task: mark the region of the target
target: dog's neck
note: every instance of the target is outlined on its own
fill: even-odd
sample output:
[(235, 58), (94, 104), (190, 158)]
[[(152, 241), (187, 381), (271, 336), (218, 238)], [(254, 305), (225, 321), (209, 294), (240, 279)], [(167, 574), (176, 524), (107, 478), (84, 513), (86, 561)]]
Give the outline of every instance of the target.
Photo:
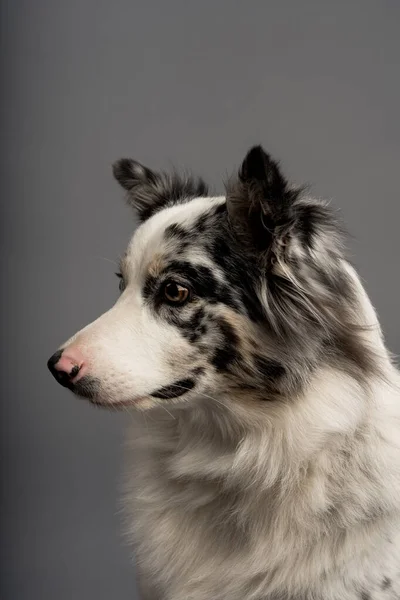
[[(180, 410), (174, 415), (176, 419), (171, 425), (176, 433), (176, 447), (173, 452), (175, 476), (221, 480), (236, 487), (235, 476), (244, 484), (251, 485), (259, 478), (264, 488), (274, 486), (279, 481), (296, 480), (309, 462), (315, 459), (322, 450), (326, 451), (328, 447), (340, 445), (340, 440), (353, 435), (363, 423), (368, 409), (368, 399), (362, 386), (345, 375), (326, 370), (314, 377), (303, 396), (276, 402), (261, 403), (247, 398), (225, 398), (221, 396), (217, 404), (211, 400), (199, 400), (198, 404), (185, 410)], [(349, 413), (349, 396), (352, 408)]]

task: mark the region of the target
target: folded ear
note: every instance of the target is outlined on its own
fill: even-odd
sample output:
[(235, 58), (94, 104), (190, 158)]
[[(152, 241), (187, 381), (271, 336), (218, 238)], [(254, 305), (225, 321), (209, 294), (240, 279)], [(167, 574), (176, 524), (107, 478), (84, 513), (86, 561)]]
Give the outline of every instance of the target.
[(141, 220), (145, 220), (151, 213), (157, 202), (157, 198), (155, 198), (154, 191), (157, 187), (159, 176), (154, 172), (140, 163), (130, 158), (123, 158), (116, 161), (112, 166), (114, 177), (125, 191), (126, 189), (128, 203), (134, 207), (137, 211)]
[(113, 174), (115, 178), (125, 190), (130, 191), (136, 186), (140, 185), (153, 184), (156, 182), (157, 177), (155, 173), (135, 160), (128, 158), (121, 158), (113, 164)]
[(295, 217), (294, 205), (300, 193), (289, 187), (287, 181), (281, 173), (278, 164), (265, 152), (261, 146), (254, 146), (247, 154), (241, 166), (237, 179), (230, 183), (227, 190), (227, 210), (232, 227), (242, 242), (254, 252), (273, 255), (284, 242), (294, 225)]
[(153, 171), (135, 160), (124, 158), (113, 163), (113, 173), (115, 178), (127, 192), (128, 203), (137, 210), (142, 222), (158, 211), (171, 205), (197, 197), (207, 195), (208, 190), (206, 185), (202, 179), (186, 176), (180, 176), (176, 173), (168, 174)]

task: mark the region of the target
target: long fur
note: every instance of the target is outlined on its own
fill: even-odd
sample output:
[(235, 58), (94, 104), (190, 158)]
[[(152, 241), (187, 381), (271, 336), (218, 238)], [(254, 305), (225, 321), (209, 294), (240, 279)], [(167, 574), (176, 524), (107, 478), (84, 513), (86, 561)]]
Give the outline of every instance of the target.
[[(101, 405), (132, 408), (133, 419), (128, 438), (124, 490), (125, 528), (134, 550), (143, 600), (393, 600), (400, 598), (400, 377), (385, 346), (377, 317), (357, 274), (345, 258), (342, 232), (330, 207), (286, 183), (278, 165), (260, 146), (249, 150), (237, 177), (229, 183), (225, 197), (208, 199), (204, 182), (158, 174), (127, 158), (114, 164), (114, 175), (126, 191), (129, 202), (138, 209), (142, 222), (121, 262), (122, 296), (110, 311), (69, 340), (62, 348), (86, 353), (90, 373), (71, 389)], [(191, 291), (187, 301), (178, 307), (166, 301), (165, 285), (171, 282)]]

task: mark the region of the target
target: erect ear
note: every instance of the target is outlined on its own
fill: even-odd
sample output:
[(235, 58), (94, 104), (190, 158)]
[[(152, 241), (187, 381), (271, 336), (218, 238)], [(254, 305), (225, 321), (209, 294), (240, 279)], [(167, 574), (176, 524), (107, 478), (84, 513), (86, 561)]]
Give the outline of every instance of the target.
[(227, 191), (227, 208), (230, 222), (234, 230), (244, 244), (254, 252), (269, 253), (274, 253), (289, 232), (293, 224), (294, 216), (293, 205), (298, 196), (299, 192), (288, 187), (287, 181), (281, 173), (278, 164), (265, 152), (261, 146), (255, 146), (249, 150), (241, 166), (237, 179), (229, 184)]
[(197, 197), (207, 195), (208, 188), (201, 178), (182, 177), (175, 173), (170, 174), (155, 172), (133, 159), (123, 158), (113, 163), (113, 173), (115, 178), (126, 191), (128, 203), (138, 211), (140, 219), (144, 221), (158, 211), (173, 204)]

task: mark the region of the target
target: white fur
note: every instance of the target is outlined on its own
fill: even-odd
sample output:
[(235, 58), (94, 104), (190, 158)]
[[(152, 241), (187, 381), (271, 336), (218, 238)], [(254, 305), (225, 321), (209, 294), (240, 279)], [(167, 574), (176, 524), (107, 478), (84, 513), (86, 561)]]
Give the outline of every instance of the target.
[[(400, 598), (400, 422), (399, 377), (385, 350), (375, 313), (353, 269), (345, 265), (356, 281), (360, 296), (360, 315), (370, 327), (369, 342), (381, 351), (381, 364), (387, 380), (371, 380), (367, 389), (346, 376), (328, 370), (318, 373), (305, 394), (294, 403), (278, 407), (260, 407), (252, 414), (243, 406), (222, 395), (217, 399), (225, 404), (238, 428), (230, 432), (237, 443), (221, 449), (207, 430), (208, 409), (199, 405), (190, 416), (182, 412), (174, 417), (155, 410), (147, 418), (136, 414), (128, 445), (132, 458), (127, 471), (125, 503), (128, 530), (136, 548), (139, 571), (144, 572), (144, 590), (149, 584), (151, 592), (143, 598), (161, 598), (167, 600), (244, 600), (301, 599), (348, 600), (370, 598), (375, 600)], [(337, 502), (337, 518), (331, 523), (326, 517), (326, 507)], [(379, 505), (383, 516), (370, 522), (366, 516)], [(342, 451), (351, 451), (353, 458), (346, 464)], [(390, 587), (383, 589), (385, 578), (390, 579)]]
[(167, 226), (178, 221), (183, 225), (188, 226), (210, 206), (223, 202), (225, 198), (198, 198), (185, 205), (171, 207), (156, 215), (138, 229), (129, 246), (124, 260), (127, 288), (111, 309), (66, 342), (63, 347), (79, 346), (80, 352), (86, 356), (86, 365), (91, 375), (101, 380), (101, 388), (97, 399), (100, 403), (111, 405), (140, 400), (138, 408), (143, 409), (149, 407), (149, 401), (145, 399), (151, 392), (185, 377), (187, 373), (187, 361), (193, 351), (189, 343), (183, 340), (176, 328), (155, 317), (143, 300), (142, 291), (145, 276), (156, 253), (161, 253), (165, 246), (163, 234)]
[[(320, 369), (300, 397), (284, 403), (256, 403), (247, 394), (213, 386), (213, 379), (185, 396), (187, 405), (158, 402), (147, 397), (152, 391), (186, 376), (192, 349), (173, 326), (156, 317), (144, 301), (141, 292), (146, 272), (157, 254), (164, 250), (163, 230), (177, 221), (188, 226), (212, 203), (221, 203), (224, 198), (199, 199), (161, 211), (139, 228), (128, 249), (124, 265), (127, 288), (113, 308), (68, 341), (69, 346), (77, 345), (89, 357), (91, 373), (101, 379), (100, 400), (108, 404), (147, 398), (137, 406), (149, 412), (132, 411), (133, 422), (129, 436), (124, 501), (127, 532), (134, 545), (143, 596), (147, 600), (386, 600), (400, 598), (400, 416), (399, 375), (391, 362), (382, 337), (376, 314), (354, 269), (343, 262), (357, 289), (360, 324), (369, 326), (363, 336), (377, 355), (381, 374), (364, 384), (331, 368)], [(385, 578), (391, 581), (385, 588)]]

